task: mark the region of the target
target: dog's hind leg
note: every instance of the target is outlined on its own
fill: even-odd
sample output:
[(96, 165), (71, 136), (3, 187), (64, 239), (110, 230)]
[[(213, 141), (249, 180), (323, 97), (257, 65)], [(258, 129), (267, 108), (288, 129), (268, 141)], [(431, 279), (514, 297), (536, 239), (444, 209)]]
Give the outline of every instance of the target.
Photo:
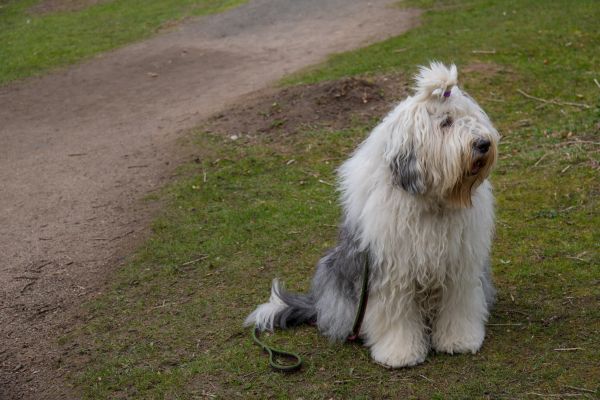
[(323, 334), (333, 340), (346, 340), (352, 330), (358, 307), (362, 287), (363, 273), (367, 261), (368, 251), (360, 248), (357, 240), (347, 227), (341, 227), (338, 245), (319, 261), (312, 284), (311, 293), (315, 301), (315, 306), (317, 313), (317, 326)]
[(286, 292), (275, 279), (273, 282), (270, 301), (261, 305), (246, 318), (244, 325), (254, 325), (260, 330), (272, 330), (276, 328), (285, 328), (305, 323), (315, 322), (322, 333), (333, 340), (345, 340), (351, 332), (358, 304), (362, 282), (363, 270), (365, 266), (367, 252), (360, 250), (357, 242), (347, 229), (341, 228), (338, 245), (327, 253), (318, 263), (310, 292), (306, 294)]

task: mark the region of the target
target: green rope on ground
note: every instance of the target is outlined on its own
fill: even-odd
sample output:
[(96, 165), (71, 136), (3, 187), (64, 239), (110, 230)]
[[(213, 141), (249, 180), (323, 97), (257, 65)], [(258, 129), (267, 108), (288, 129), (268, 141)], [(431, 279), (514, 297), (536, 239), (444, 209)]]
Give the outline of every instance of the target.
[[(302, 365), (302, 358), (297, 354), (274, 348), (266, 344), (259, 339), (260, 333), (260, 329), (254, 328), (252, 332), (252, 337), (255, 343), (260, 346), (263, 350), (269, 354), (269, 364), (274, 371), (281, 372), (294, 372), (300, 369)], [(347, 340), (354, 341), (359, 338), (360, 330), (364, 316), (368, 298), (369, 274), (369, 261), (367, 254), (365, 261), (363, 273), (362, 285), (360, 297), (354, 322), (352, 331)], [(291, 362), (287, 363), (281, 362), (281, 359), (287, 359)]]
[[(281, 372), (293, 372), (299, 370), (302, 364), (302, 360), (299, 355), (289, 352), (274, 348), (266, 344), (259, 339), (260, 331), (255, 328), (252, 332), (252, 337), (255, 343), (261, 347), (265, 351), (269, 354), (269, 364), (274, 371)], [(281, 359), (288, 359), (291, 363), (285, 363), (281, 362)]]

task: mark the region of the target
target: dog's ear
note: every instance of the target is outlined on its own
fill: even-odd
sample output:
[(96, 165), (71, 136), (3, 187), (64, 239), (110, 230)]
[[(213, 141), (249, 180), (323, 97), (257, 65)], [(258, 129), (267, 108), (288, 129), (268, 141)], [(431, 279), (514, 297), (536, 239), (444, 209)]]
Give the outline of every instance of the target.
[(426, 186), (418, 164), (417, 157), (414, 148), (411, 146), (406, 146), (409, 148), (404, 150), (391, 160), (390, 166), (392, 174), (393, 184), (405, 190), (411, 194), (423, 194), (426, 190)]

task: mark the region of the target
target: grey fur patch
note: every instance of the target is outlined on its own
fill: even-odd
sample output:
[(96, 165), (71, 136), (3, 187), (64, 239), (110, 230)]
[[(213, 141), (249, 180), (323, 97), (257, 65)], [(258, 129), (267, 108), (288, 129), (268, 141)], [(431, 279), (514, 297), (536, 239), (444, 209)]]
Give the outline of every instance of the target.
[(333, 340), (345, 340), (352, 331), (361, 291), (363, 270), (368, 252), (359, 250), (358, 241), (356, 235), (351, 233), (346, 227), (341, 227), (338, 245), (332, 249), (318, 262), (310, 292), (306, 294), (291, 293), (280, 290), (277, 294), (288, 307), (277, 314), (274, 319), (276, 327), (285, 328), (303, 323), (316, 321), (318, 329), (326, 336)]
[(390, 166), (392, 173), (394, 184), (412, 194), (423, 194), (426, 190), (425, 184), (422, 175), (418, 169), (416, 155), (414, 149), (410, 148), (407, 152), (399, 154), (392, 162)]
[(481, 280), (487, 307), (489, 312), (494, 305), (496, 301), (496, 290), (494, 286), (491, 267), (491, 263), (489, 259), (487, 259), (484, 265), (483, 274)]
[(296, 326), (304, 323), (311, 322), (316, 320), (316, 311), (313, 297), (311, 293), (306, 294), (286, 292), (282, 289), (276, 289), (276, 295), (288, 306), (274, 316), (274, 326), (280, 328), (285, 329), (289, 327)]

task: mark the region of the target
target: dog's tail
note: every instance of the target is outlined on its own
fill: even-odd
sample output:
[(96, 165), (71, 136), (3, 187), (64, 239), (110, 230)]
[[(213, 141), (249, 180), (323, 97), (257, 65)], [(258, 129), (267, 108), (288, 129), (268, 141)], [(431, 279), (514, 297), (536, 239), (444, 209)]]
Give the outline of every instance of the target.
[(316, 320), (317, 314), (313, 298), (311, 294), (301, 294), (286, 292), (281, 286), (278, 280), (274, 279), (272, 285), (271, 296), (269, 302), (260, 305), (245, 319), (244, 326), (254, 325), (259, 330), (272, 330), (275, 328), (285, 328), (311, 322)]

